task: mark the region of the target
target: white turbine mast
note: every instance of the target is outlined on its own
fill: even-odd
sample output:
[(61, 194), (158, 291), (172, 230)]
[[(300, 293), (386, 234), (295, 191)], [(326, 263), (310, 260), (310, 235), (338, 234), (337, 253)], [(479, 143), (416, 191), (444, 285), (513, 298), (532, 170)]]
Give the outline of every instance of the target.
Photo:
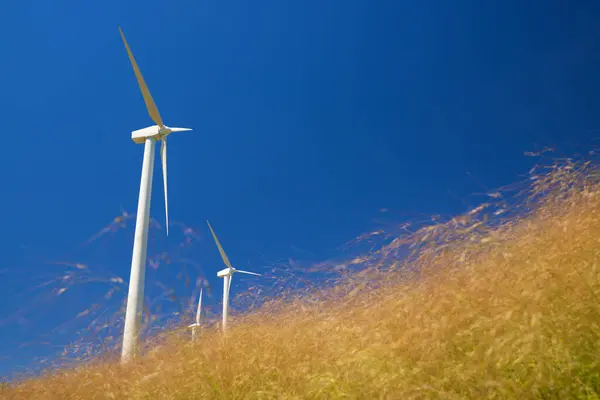
[(237, 272), (250, 275), (261, 276), (261, 274), (237, 269), (232, 266), (220, 243), (209, 222), (207, 221), (209, 228), (220, 253), (222, 259), (227, 268), (222, 270), (217, 273), (217, 276), (224, 279), (223, 294), (223, 303), (222, 326), (223, 331), (225, 331), (227, 326), (228, 310), (229, 297), (231, 282), (233, 274)]
[(187, 327), (192, 329), (192, 341), (195, 341), (197, 337), (198, 336), (197, 331), (200, 327), (201, 311), (203, 289), (201, 288), (200, 290), (197, 309), (195, 320), (195, 323), (188, 326)]
[(135, 144), (145, 144), (144, 151), (134, 241), (129, 289), (127, 303), (121, 360), (126, 363), (135, 355), (136, 351), (143, 304), (145, 272), (149, 220), (155, 147), (156, 141), (161, 139), (161, 148), (160, 153), (161, 157), (165, 205), (166, 231), (168, 237), (169, 220), (168, 214), (167, 177), (167, 136), (174, 132), (192, 130), (188, 128), (174, 128), (164, 125), (161, 117), (138, 66), (120, 27), (118, 27), (132, 66), (149, 115), (156, 125), (133, 131), (131, 136)]

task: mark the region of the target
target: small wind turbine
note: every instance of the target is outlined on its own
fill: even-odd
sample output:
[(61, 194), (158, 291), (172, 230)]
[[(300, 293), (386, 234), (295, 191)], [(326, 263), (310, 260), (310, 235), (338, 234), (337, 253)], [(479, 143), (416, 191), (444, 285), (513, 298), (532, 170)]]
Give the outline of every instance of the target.
[(138, 331), (140, 325), (144, 292), (145, 268), (147, 249), (148, 232), (155, 146), (157, 140), (161, 140), (161, 155), (165, 204), (166, 229), (167, 237), (169, 228), (167, 185), (167, 144), (166, 137), (173, 132), (192, 130), (188, 128), (171, 128), (163, 124), (161, 117), (122, 31), (119, 26), (119, 30), (149, 114), (156, 125), (137, 130), (132, 132), (132, 138), (135, 144), (145, 144), (138, 204), (131, 270), (122, 349), (122, 362), (129, 361), (135, 353)]
[(202, 298), (202, 294), (203, 292), (201, 287), (198, 301), (198, 305), (196, 314), (195, 323), (188, 326), (188, 328), (192, 328), (192, 341), (195, 341), (197, 336), (197, 331), (200, 327), (201, 309)]
[(228, 311), (229, 294), (230, 290), (232, 275), (237, 272), (250, 275), (261, 276), (260, 274), (252, 272), (247, 271), (239, 270), (233, 267), (232, 266), (220, 243), (209, 222), (207, 221), (209, 228), (217, 246), (223, 261), (227, 268), (224, 269), (218, 272), (217, 276), (224, 279), (223, 300), (222, 328), (225, 332), (227, 323)]

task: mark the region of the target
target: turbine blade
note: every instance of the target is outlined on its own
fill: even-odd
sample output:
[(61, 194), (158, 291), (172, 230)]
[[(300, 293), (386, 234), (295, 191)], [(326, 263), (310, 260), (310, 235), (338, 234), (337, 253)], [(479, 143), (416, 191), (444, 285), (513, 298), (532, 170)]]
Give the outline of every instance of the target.
[(196, 324), (199, 324), (200, 322), (201, 312), (202, 296), (203, 292), (202, 288), (201, 288), (199, 296), (197, 311), (196, 316)]
[(137, 80), (139, 87), (141, 91), (149, 114), (151, 118), (155, 123), (157, 125), (162, 128), (164, 127), (162, 120), (157, 108), (146, 84), (139, 68), (131, 51), (123, 33), (123, 32), (120, 26), (119, 29), (120, 33), (125, 46)]
[(171, 132), (177, 132), (186, 131), (190, 131), (193, 129), (189, 128), (186, 128), (170, 127)]
[(230, 301), (230, 289), (233, 275), (232, 274), (229, 278), (228, 282), (227, 295), (227, 296)]
[(258, 276), (262, 276), (262, 275), (257, 273), (246, 271), (236, 269), (235, 273), (236, 272), (246, 274), (248, 274)]
[(212, 228), (212, 227), (208, 221), (207, 222), (209, 228), (217, 246), (223, 261), (228, 268), (233, 268), (218, 239)]
[(161, 140), (161, 155), (162, 169), (164, 189), (165, 208), (166, 226), (166, 232), (168, 237), (169, 229), (168, 203), (167, 180), (167, 140), (165, 136)]

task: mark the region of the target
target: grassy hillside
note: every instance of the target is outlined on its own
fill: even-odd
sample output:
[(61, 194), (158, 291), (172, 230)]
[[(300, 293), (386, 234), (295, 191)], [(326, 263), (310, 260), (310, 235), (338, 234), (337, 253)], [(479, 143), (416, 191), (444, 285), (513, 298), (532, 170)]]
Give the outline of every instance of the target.
[[(532, 178), (528, 197), (521, 201), (517, 212), (500, 223), (486, 205), (450, 221), (429, 226), (395, 240), (361, 259), (366, 267), (342, 279), (336, 288), (283, 302), (274, 301), (234, 323), (226, 336), (207, 328), (196, 346), (174, 333), (137, 363), (125, 367), (109, 362), (85, 366), (27, 381), (0, 393), (5, 399), (312, 399), (338, 398), (361, 399), (467, 399), (600, 399), (600, 186), (597, 171), (591, 164), (564, 163)], [(414, 252), (405, 261), (393, 258), (401, 246)]]

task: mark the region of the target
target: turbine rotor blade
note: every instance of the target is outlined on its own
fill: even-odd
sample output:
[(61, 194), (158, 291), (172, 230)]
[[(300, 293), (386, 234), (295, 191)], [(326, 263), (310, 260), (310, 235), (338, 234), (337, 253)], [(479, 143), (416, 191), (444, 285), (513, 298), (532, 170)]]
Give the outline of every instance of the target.
[(174, 127), (176, 128), (169, 127), (170, 131), (173, 132), (189, 131), (193, 130), (190, 128), (182, 128)]
[(197, 325), (200, 323), (201, 312), (202, 296), (202, 292), (203, 294), (202, 288), (201, 288), (199, 296), (197, 311), (195, 320)]
[(207, 221), (210, 230), (215, 242), (217, 246), (223, 261), (227, 267), (233, 269), (230, 262), (221, 245), (209, 222)]
[(262, 275), (257, 273), (246, 271), (236, 269), (235, 272), (237, 272), (245, 274), (253, 275), (258, 276), (262, 276)]
[(227, 296), (229, 302), (230, 299), (230, 289), (233, 275), (230, 275), (229, 277), (227, 291)]
[(157, 125), (162, 128), (164, 127), (162, 120), (155, 103), (146, 84), (139, 68), (131, 51), (123, 33), (123, 32), (120, 26), (119, 29), (120, 33), (125, 46), (137, 80), (145, 102), (147, 110), (151, 118), (155, 123)]
[(169, 230), (169, 226), (168, 205), (167, 178), (167, 141), (166, 137), (162, 137), (161, 140), (161, 152), (160, 150), (162, 166), (163, 182), (164, 189), (165, 209), (166, 233), (168, 237)]

